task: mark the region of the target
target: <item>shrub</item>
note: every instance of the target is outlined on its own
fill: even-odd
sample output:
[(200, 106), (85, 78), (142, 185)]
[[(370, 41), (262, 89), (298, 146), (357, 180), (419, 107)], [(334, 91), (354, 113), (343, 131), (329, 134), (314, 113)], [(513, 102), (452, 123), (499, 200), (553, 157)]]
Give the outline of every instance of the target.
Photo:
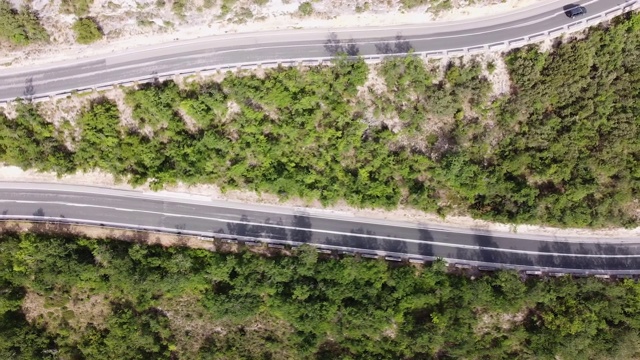
[(174, 0), (172, 6), (172, 10), (175, 14), (181, 18), (184, 18), (186, 9), (187, 8), (187, 4), (185, 0)]
[(300, 4), (298, 10), (302, 15), (306, 16), (310, 16), (314, 11), (313, 7), (311, 3), (307, 1)]
[(486, 64), (486, 67), (489, 74), (493, 74), (494, 73), (496, 69), (496, 65), (494, 61), (491, 61)]
[(0, 37), (8, 40), (15, 45), (26, 45), (33, 42), (40, 41), (45, 41), (49, 39), (49, 35), (41, 24), (36, 14), (28, 7), (24, 7), (19, 11), (12, 7), (11, 3), (5, 0), (0, 0)]
[(74, 14), (78, 16), (82, 16), (86, 15), (89, 11), (89, 9), (93, 3), (93, 0), (62, 0), (60, 7), (61, 12), (65, 13)]
[(99, 40), (103, 37), (102, 31), (96, 21), (90, 18), (82, 18), (77, 20), (74, 24), (72, 29), (73, 29), (76, 35), (76, 41), (81, 44), (89, 44)]

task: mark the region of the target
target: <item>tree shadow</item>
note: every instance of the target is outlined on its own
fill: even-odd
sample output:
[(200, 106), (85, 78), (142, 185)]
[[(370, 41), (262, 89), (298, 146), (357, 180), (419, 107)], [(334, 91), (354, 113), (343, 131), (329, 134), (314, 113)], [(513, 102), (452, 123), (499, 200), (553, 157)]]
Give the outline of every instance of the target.
[(334, 56), (345, 54), (349, 56), (357, 56), (360, 52), (359, 48), (353, 37), (344, 43), (338, 39), (337, 33), (331, 32), (327, 40), (324, 45), (325, 50), (329, 55)]
[(45, 216), (45, 212), (44, 212), (43, 208), (38, 208), (33, 214), (33, 216), (43, 217)]
[(248, 225), (249, 220), (247, 215), (243, 214), (241, 217), (240, 222), (234, 223), (227, 223), (227, 229), (229, 234), (238, 236), (243, 237), (247, 236), (248, 231), (249, 227), (249, 223)]
[(159, 239), (153, 240), (151, 232), (143, 231), (136, 231), (130, 234), (115, 235), (112, 231), (109, 237), (132, 242), (138, 244), (150, 244), (148, 245), (157, 244), (161, 244), (161, 241)]
[(414, 49), (413, 45), (404, 37), (398, 33), (393, 41), (382, 41), (374, 45), (376, 49), (376, 53), (381, 54), (406, 54), (410, 52)]
[(477, 262), (489, 264), (493, 264), (497, 266), (535, 266), (535, 259), (531, 256), (525, 253), (520, 253), (509, 251), (505, 251), (508, 249), (501, 249), (500, 245), (490, 235), (478, 234), (473, 234), (473, 244), (477, 246), (477, 249), (471, 249), (457, 248), (455, 258), (462, 261)]
[(46, 235), (55, 234), (65, 237), (70, 237), (77, 236), (82, 234), (81, 232), (73, 229), (72, 224), (67, 223), (63, 222), (35, 222), (30, 225), (29, 231), (35, 233), (42, 234)]
[(560, 242), (549, 242), (540, 246), (538, 250), (541, 254), (537, 258), (537, 262), (539, 266), (555, 268), (570, 269), (589, 271), (640, 271), (640, 258), (637, 257), (638, 253), (638, 244), (592, 244)]
[(157, 70), (153, 70), (151, 73), (152, 80), (151, 83), (155, 85), (153, 86), (157, 86), (161, 83), (160, 82)]
[(262, 232), (265, 237), (269, 239), (280, 240), (284, 241), (288, 240), (288, 235), (287, 231), (284, 227), (284, 221), (280, 218), (274, 221), (270, 217), (265, 220), (265, 225), (271, 225), (269, 226), (265, 226)]
[[(288, 238), (287, 230), (283, 228), (284, 224), (283, 219), (278, 219), (274, 221), (269, 218), (265, 219), (264, 223), (262, 224), (251, 223), (247, 215), (243, 214), (240, 219), (240, 222), (232, 223), (227, 223), (227, 230), (229, 235), (233, 235), (239, 237), (247, 237), (261, 239), (269, 239), (286, 241)], [(213, 232), (224, 235), (225, 233), (224, 229), (220, 229)]]
[(325, 244), (329, 245), (376, 251), (381, 249), (380, 239), (374, 238), (376, 234), (370, 230), (366, 230), (362, 227), (350, 230), (350, 234), (339, 234), (327, 236), (324, 240)]
[(111, 102), (111, 100), (105, 96), (104, 95), (100, 95), (95, 98), (94, 98), (89, 101), (90, 107), (91, 108), (92, 108), (99, 105), (112, 103)]
[(418, 245), (418, 254), (422, 256), (431, 257), (435, 258), (435, 256), (432, 243), (435, 241), (431, 233), (428, 229), (421, 228), (417, 231), (419, 231), (419, 239), (422, 241)]
[[(150, 82), (146, 82), (140, 83), (137, 85), (137, 89), (140, 90), (146, 90), (152, 88), (157, 88), (158, 91), (162, 91), (167, 89), (170, 85), (170, 82), (165, 81), (165, 82), (156, 81), (152, 81)], [(151, 74), (153, 77), (153, 72)]]
[(382, 42), (381, 43), (377, 43), (374, 45), (376, 50), (377, 55), (378, 54), (390, 54), (394, 53), (394, 49), (390, 42)]
[(399, 34), (395, 37), (394, 49), (395, 48), (396, 53), (408, 53), (413, 50), (414, 50), (413, 46), (406, 38)]
[(26, 100), (31, 100), (32, 98), (35, 94), (35, 88), (33, 84), (33, 77), (29, 77), (25, 79), (25, 84), (23, 92), (23, 95)]
[(291, 225), (294, 229), (290, 230), (290, 240), (296, 242), (307, 243), (311, 242), (312, 238), (311, 223), (310, 217), (306, 215), (294, 215)]
[(179, 223), (181, 224), (177, 224), (173, 227), (178, 231), (175, 232), (179, 235), (181, 235), (183, 231), (187, 229), (186, 223)]
[(401, 240), (383, 239), (381, 243), (382, 250), (386, 252), (396, 253), (401, 254), (406, 254), (407, 252), (407, 244), (406, 242)]

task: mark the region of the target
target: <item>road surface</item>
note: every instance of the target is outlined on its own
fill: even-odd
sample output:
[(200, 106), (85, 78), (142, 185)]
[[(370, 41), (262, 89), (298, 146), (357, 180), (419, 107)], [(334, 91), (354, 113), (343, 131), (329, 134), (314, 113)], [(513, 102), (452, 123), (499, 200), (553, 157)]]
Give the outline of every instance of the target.
[[(555, 1), (541, 4), (496, 16), (463, 21), (421, 25), (373, 28), (295, 30), (225, 35), (159, 45), (77, 61), (69, 61), (37, 67), (2, 69), (0, 73), (0, 101), (12, 100), (18, 97), (36, 97), (40, 94), (48, 94), (88, 88), (101, 84), (113, 84), (140, 77), (151, 77), (155, 74), (176, 73), (186, 69), (214, 67), (226, 64), (249, 63), (266, 63), (271, 61), (325, 57), (329, 57), (342, 50), (351, 54), (368, 55), (405, 52), (411, 49), (418, 51), (454, 50), (479, 45), (488, 45), (563, 27), (572, 21), (564, 14), (563, 7), (571, 2)], [(610, 9), (625, 1), (597, 0), (582, 0), (571, 3), (584, 5), (588, 10), (588, 17)]]
[(358, 218), (340, 213), (311, 212), (278, 206), (254, 205), (230, 202), (217, 202), (187, 196), (169, 197), (139, 192), (58, 184), (14, 183), (0, 182), (0, 196), (1, 218), (48, 219), (61, 219), (113, 226), (150, 229), (210, 236), (219, 235), (252, 239), (279, 244), (295, 244), (306, 243), (321, 247), (360, 253), (386, 255), (417, 259), (446, 258), (449, 262), (500, 267), (513, 267), (525, 270), (539, 269), (572, 273), (640, 273), (640, 239), (623, 240), (609, 239), (605, 242), (585, 238), (561, 239), (549, 237), (519, 235), (506, 233), (496, 234), (428, 227), (415, 224)]

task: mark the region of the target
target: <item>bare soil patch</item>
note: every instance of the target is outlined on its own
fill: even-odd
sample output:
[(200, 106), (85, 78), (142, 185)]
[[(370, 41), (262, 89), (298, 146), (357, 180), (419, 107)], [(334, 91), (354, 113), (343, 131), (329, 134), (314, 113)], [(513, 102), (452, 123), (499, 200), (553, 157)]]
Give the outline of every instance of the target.
[(475, 334), (481, 335), (493, 332), (506, 331), (523, 322), (529, 310), (528, 309), (524, 309), (515, 313), (485, 313), (479, 314), (479, 320), (475, 330)]
[[(30, 322), (45, 326), (49, 328), (56, 328), (60, 326), (64, 323), (68, 323), (73, 329), (84, 330), (89, 324), (101, 329), (111, 312), (111, 308), (108, 301), (104, 295), (92, 295), (78, 289), (74, 289), (70, 294), (61, 294), (53, 296), (47, 296), (41, 295), (33, 291), (27, 291), (22, 306), (26, 319)], [(72, 333), (79, 334), (82, 332), (78, 331)]]

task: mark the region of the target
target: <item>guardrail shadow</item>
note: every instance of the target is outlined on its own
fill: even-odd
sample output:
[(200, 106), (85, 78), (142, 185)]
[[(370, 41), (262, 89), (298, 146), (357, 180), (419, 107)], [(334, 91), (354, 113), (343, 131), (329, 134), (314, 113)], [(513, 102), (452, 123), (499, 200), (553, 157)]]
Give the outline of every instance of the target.
[(44, 209), (40, 207), (40, 208), (37, 209), (33, 214), (33, 216), (44, 217), (45, 215)]

